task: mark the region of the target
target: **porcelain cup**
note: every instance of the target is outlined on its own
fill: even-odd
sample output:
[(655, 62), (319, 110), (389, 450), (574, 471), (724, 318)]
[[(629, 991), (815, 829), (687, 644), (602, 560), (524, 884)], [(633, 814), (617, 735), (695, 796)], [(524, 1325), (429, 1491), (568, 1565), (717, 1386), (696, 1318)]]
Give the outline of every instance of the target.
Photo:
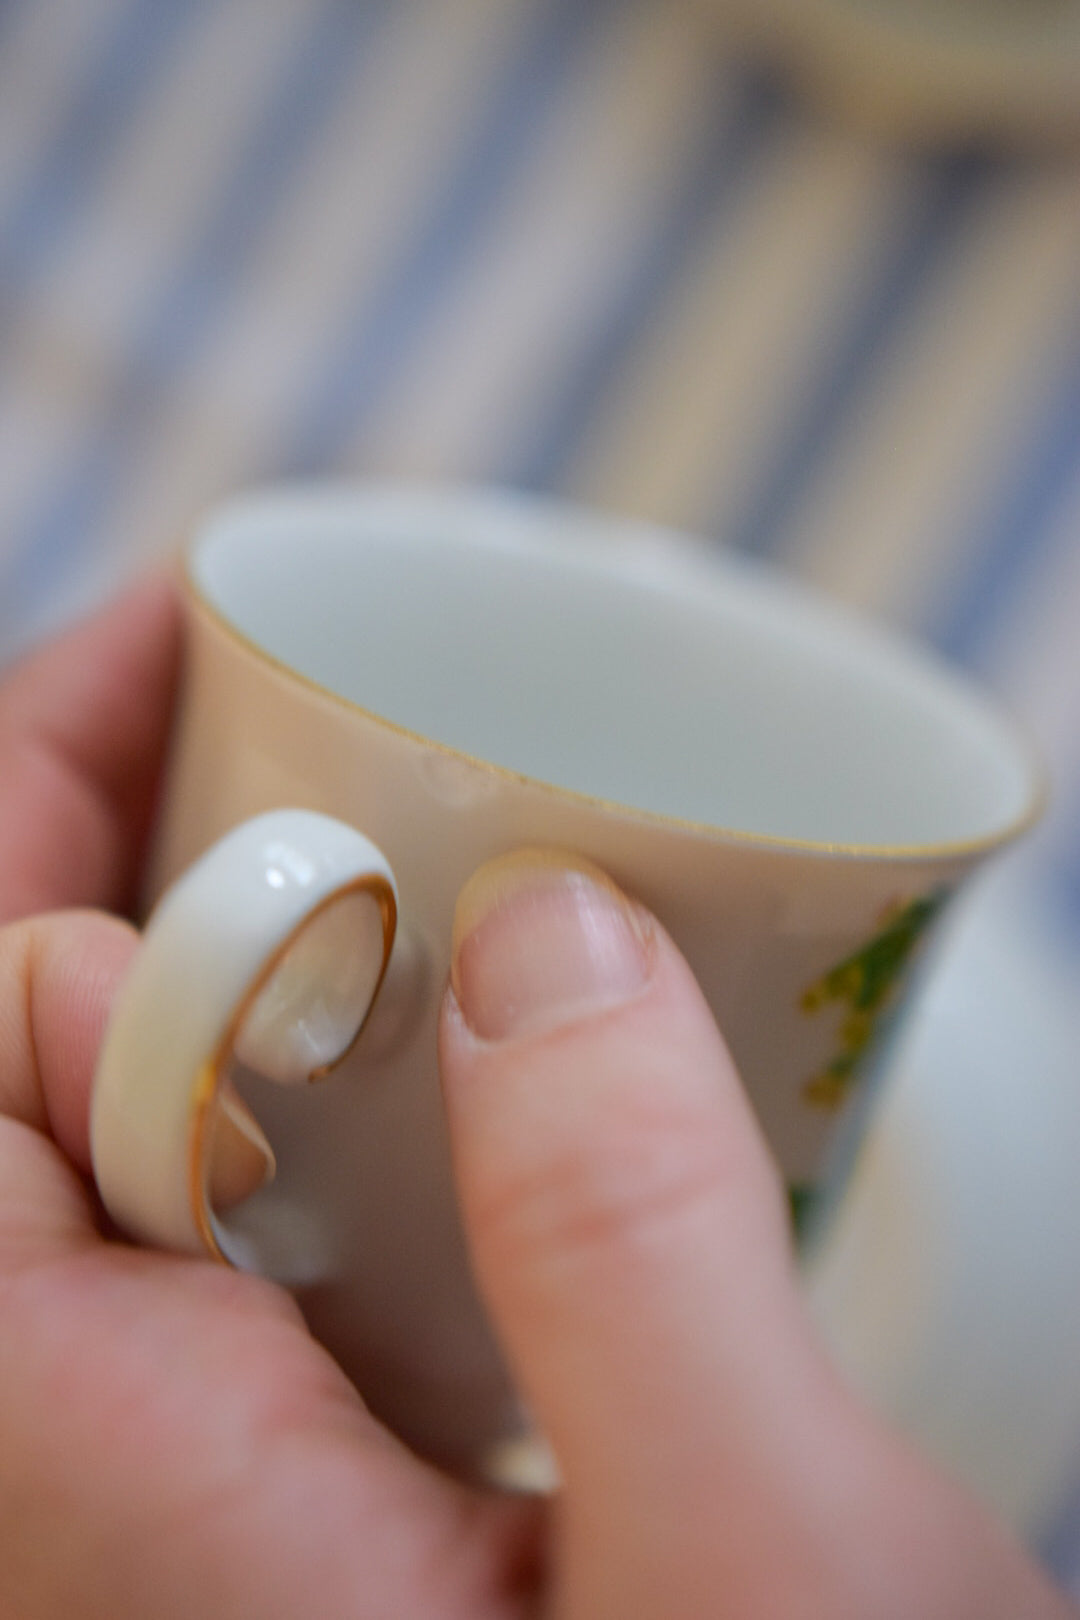
[[(447, 975), (454, 899), (483, 860), (529, 845), (586, 856), (656, 914), (686, 955), (718, 1019), (800, 1215), (857, 1142), (893, 1028), (951, 895), (987, 854), (1017, 834), (1038, 811), (1039, 775), (1021, 739), (979, 692), (934, 659), (786, 580), (688, 539), (566, 506), (487, 490), (310, 487), (256, 493), (211, 515), (185, 554), (186, 672), (148, 887), (153, 914), (105, 1043), (93, 1104), (93, 1157), (103, 1199), (121, 1225), (140, 1240), (213, 1255), (283, 1280), (373, 1408), (420, 1450), (460, 1468), (483, 1467), (524, 1420), (475, 1292), (456, 1206), (436, 1065), (436, 1016)], [(230, 1208), (216, 1208), (208, 1164), (226, 1086), (248, 1103), (275, 1150), (275, 1179)]]

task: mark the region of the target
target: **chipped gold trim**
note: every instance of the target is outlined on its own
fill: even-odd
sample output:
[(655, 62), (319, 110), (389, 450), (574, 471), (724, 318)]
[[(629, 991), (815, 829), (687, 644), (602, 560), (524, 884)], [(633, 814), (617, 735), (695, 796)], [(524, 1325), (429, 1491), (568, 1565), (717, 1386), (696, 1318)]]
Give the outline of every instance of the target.
[(386, 879), (377, 874), (369, 874), (336, 888), (306, 913), (267, 957), (235, 1007), (217, 1047), (200, 1067), (191, 1095), (188, 1158), (188, 1189), (190, 1206), (197, 1231), (210, 1254), (219, 1261), (231, 1265), (218, 1240), (208, 1194), (208, 1152), (211, 1114), (232, 1055), (238, 1032), (262, 990), (297, 940), (311, 924), (339, 901), (355, 893), (372, 893), (378, 901), (383, 929), (383, 958), (367, 1011), (346, 1047), (330, 1062), (312, 1071), (308, 1080), (315, 1083), (331, 1074), (350, 1055), (371, 1015), (388, 968), (397, 926), (397, 907), (393, 891)]
[(475, 756), (389, 720), (309, 676), (273, 654), (236, 626), (205, 592), (194, 576), (194, 554), (202, 537), (196, 536), (181, 552), (181, 586), (195, 608), (227, 640), (285, 680), (403, 740), (435, 752), (501, 781), (533, 789), (604, 813), (706, 838), (715, 843), (729, 843), (786, 853), (868, 859), (941, 862), (984, 855), (1015, 841), (1040, 820), (1049, 800), (1049, 775), (1030, 740), (1008, 716), (989, 704), (999, 728), (1010, 736), (1018, 754), (1027, 762), (1030, 787), (1028, 801), (1022, 810), (1002, 827), (972, 839), (908, 845), (861, 844), (803, 839), (726, 827), (631, 806), (546, 781)]

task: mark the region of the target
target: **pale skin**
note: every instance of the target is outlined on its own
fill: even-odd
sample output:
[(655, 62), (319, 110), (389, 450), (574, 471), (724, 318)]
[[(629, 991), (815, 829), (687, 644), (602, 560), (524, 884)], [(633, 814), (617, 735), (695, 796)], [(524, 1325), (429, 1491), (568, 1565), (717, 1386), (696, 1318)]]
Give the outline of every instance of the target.
[(715, 1025), (686, 966), (659, 925), (587, 867), (527, 854), (478, 873), (458, 904), (453, 975), (443, 1006), (440, 1058), (461, 1202), (479, 1283), (524, 1395), (556, 1452), (564, 1487), (551, 1505), (498, 1497), (446, 1479), (385, 1433), (279, 1289), (216, 1264), (137, 1251), (105, 1232), (88, 1181), (88, 1091), (103, 1023), (138, 937), (118, 915), (130, 906), (154, 798), (181, 651), (178, 611), (168, 584), (154, 581), (12, 671), (0, 692), (0, 1347), (0, 1620), (234, 1616), (609, 1620), (886, 1619), (1048, 1620), (1076, 1613), (992, 1519), (860, 1406), (833, 1375), (802, 1308), (777, 1179)]

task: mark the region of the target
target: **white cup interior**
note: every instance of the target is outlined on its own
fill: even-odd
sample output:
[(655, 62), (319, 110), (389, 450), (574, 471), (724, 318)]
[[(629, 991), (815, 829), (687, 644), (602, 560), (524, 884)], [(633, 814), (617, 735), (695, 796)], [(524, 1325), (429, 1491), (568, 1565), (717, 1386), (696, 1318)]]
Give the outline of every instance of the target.
[(1038, 792), (1029, 752), (978, 691), (935, 659), (778, 577), (724, 555), (701, 557), (672, 535), (548, 502), (481, 492), (316, 490), (275, 491), (223, 509), (199, 535), (188, 563), (194, 585), (220, 616), (274, 659), (391, 723), (499, 767), (607, 801), (758, 837), (864, 848), (919, 849), (994, 840), (1027, 816)]

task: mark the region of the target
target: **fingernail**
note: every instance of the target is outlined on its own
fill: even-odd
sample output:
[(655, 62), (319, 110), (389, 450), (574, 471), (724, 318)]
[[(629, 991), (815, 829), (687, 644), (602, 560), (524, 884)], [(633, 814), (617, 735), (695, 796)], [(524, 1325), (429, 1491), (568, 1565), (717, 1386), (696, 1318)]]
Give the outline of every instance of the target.
[(467, 1024), (479, 1038), (498, 1040), (532, 1034), (569, 1024), (632, 997), (647, 982), (652, 962), (647, 922), (606, 876), (589, 863), (537, 849), (487, 862), (467, 883), (458, 900), (453, 931), (451, 985)]
[(237, 1205), (271, 1180), (276, 1172), (276, 1163), (272, 1148), (251, 1111), (231, 1086), (226, 1085), (219, 1092), (214, 1112), (209, 1149), (208, 1196), (213, 1209), (223, 1212)]

